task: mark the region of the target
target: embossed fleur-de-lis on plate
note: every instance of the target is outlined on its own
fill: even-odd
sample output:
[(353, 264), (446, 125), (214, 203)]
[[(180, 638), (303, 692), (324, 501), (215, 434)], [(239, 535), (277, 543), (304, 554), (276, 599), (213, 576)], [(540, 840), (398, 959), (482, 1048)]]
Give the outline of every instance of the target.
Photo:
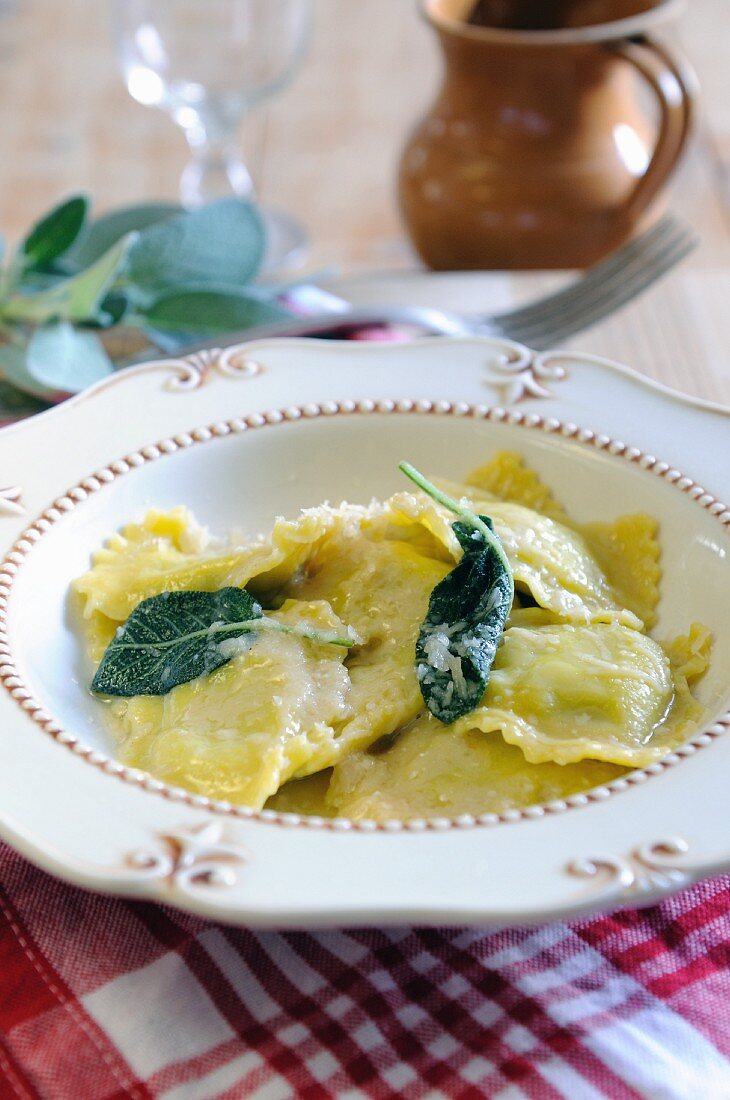
[(675, 890), (699, 875), (702, 869), (686, 859), (689, 848), (687, 841), (680, 837), (669, 837), (648, 844), (637, 846), (626, 856), (605, 856), (583, 857), (573, 861), (566, 867), (569, 874), (594, 881), (595, 890), (590, 893), (593, 900), (639, 900), (644, 893)]
[(21, 515), (26, 512), (21, 500), (21, 488), (18, 486), (10, 486), (8, 487), (0, 487), (0, 515)]
[(262, 372), (263, 368), (259, 363), (243, 353), (240, 347), (234, 346), (224, 350), (213, 348), (200, 351), (178, 359), (165, 360), (160, 365), (173, 372), (167, 384), (167, 388), (174, 391), (194, 390), (205, 384), (216, 373), (224, 377), (235, 378), (245, 378), (252, 377)]
[(133, 872), (132, 882), (164, 882), (180, 891), (189, 892), (212, 887), (232, 887), (237, 881), (240, 868), (249, 856), (243, 846), (223, 840), (223, 825), (218, 821), (211, 821), (201, 825), (180, 827), (159, 833), (155, 847), (140, 849), (129, 854), (125, 862), (128, 869)]
[(498, 345), (485, 365), (487, 370), (486, 383), (499, 393), (503, 405), (508, 406), (530, 398), (548, 398), (555, 395), (546, 383), (560, 381), (567, 377), (567, 369), (557, 362), (551, 353), (538, 354), (523, 346), (510, 341), (494, 342)]

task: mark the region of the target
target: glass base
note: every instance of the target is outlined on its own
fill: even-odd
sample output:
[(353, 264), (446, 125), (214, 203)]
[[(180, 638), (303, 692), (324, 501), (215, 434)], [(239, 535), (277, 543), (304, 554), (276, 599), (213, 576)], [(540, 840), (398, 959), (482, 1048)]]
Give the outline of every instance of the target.
[[(212, 155), (206, 145), (206, 152), (197, 155), (187, 164), (180, 178), (180, 194), (182, 205), (187, 209), (195, 209), (215, 199), (234, 197), (253, 203), (257, 201), (252, 179), (246, 166), (235, 153)], [(301, 266), (306, 258), (308, 238), (304, 230), (296, 220), (284, 211), (259, 206), (266, 233), (266, 246), (261, 274), (270, 279), (290, 274)]]
[(266, 248), (260, 275), (270, 279), (290, 274), (303, 266), (308, 252), (308, 237), (304, 229), (291, 215), (275, 208), (261, 207), (260, 211), (266, 231)]

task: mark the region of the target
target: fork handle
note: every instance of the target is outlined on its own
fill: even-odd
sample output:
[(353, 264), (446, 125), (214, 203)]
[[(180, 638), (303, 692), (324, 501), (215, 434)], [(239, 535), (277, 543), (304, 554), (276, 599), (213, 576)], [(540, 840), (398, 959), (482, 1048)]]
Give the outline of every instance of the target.
[(184, 356), (210, 347), (213, 342), (217, 348), (224, 348), (247, 342), (277, 337), (329, 337), (335, 330), (354, 329), (392, 325), (412, 326), (424, 330), (424, 335), (442, 335), (461, 336), (490, 334), (492, 329), (487, 321), (476, 324), (456, 314), (431, 308), (386, 306), (366, 309), (349, 309), (345, 312), (328, 312), (255, 327), (247, 330), (219, 335), (202, 341), (175, 347), (175, 356)]
[(608, 47), (612, 52), (632, 64), (654, 91), (660, 106), (660, 121), (659, 132), (653, 156), (645, 172), (629, 196), (620, 212), (622, 232), (634, 228), (638, 220), (660, 191), (679, 162), (690, 136), (698, 97), (698, 83), (694, 71), (684, 58), (672, 54), (660, 43), (646, 36), (638, 36), (611, 43)]

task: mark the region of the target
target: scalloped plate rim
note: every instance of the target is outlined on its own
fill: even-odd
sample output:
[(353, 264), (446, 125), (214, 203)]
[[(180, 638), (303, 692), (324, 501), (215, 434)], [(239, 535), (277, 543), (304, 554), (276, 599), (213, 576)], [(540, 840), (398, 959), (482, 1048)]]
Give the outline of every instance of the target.
[[(182, 355), (161, 357), (121, 369), (52, 407), (27, 418), (0, 427), (0, 438), (7, 433), (21, 431), (30, 424), (57, 416), (67, 409), (75, 407), (120, 384), (162, 369), (169, 370), (172, 364), (183, 364), (187, 357)], [(642, 386), (688, 406), (730, 417), (730, 406), (684, 393), (611, 358), (565, 349), (557, 348), (539, 354), (553, 359), (584, 362), (608, 369), (633, 380)], [(321, 347), (325, 354), (334, 353), (344, 348), (357, 354), (368, 354), (373, 345), (364, 341), (321, 340), (303, 337), (265, 339), (227, 346), (211, 343), (207, 350), (211, 353), (234, 350), (248, 353), (269, 348), (283, 346), (290, 349)], [(428, 347), (436, 340), (441, 344), (491, 343), (493, 338), (476, 336), (420, 337), (409, 342), (407, 346)], [(530, 348), (513, 341), (507, 341), (529, 352)]]

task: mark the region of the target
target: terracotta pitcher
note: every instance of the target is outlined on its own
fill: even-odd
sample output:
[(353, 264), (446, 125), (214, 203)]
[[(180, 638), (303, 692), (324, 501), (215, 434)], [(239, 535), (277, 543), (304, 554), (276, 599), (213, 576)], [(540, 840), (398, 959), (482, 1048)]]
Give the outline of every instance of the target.
[[(689, 67), (645, 33), (676, 14), (683, 0), (420, 0), (423, 14), (437, 32), (445, 58), (445, 79), (433, 108), (409, 140), (402, 158), (399, 179), (400, 203), (408, 232), (424, 261), (433, 268), (575, 268), (590, 265), (623, 242), (656, 211), (655, 201), (685, 148), (690, 128), (696, 81)], [(637, 71), (653, 90), (659, 105), (658, 129), (637, 100)]]

